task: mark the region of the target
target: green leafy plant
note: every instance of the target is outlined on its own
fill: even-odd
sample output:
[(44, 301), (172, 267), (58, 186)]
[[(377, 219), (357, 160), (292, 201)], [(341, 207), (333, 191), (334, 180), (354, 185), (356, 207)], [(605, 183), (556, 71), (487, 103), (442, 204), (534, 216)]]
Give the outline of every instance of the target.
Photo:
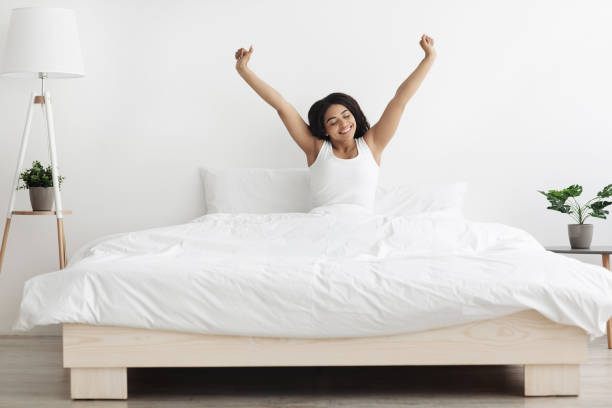
[[(537, 190), (547, 198), (551, 205), (547, 209), (555, 210), (562, 213), (566, 213), (573, 217), (579, 224), (583, 224), (586, 219), (590, 216), (598, 218), (605, 219), (609, 211), (603, 209), (612, 203), (612, 201), (607, 201), (603, 199), (612, 196), (612, 184), (608, 185), (598, 192), (596, 197), (588, 201), (583, 206), (574, 198), (580, 196), (583, 190), (582, 186), (574, 184), (562, 190), (550, 190), (547, 192)], [(567, 200), (571, 198), (573, 201), (566, 205)]]
[[(18, 186), (16, 190), (24, 189), (28, 189), (32, 187), (53, 187), (53, 183), (52, 170), (50, 165), (45, 169), (39, 161), (35, 160), (32, 164), (31, 168), (24, 171), (20, 174), (19, 180), (23, 182), (23, 184)], [(60, 189), (64, 178), (58, 174), (58, 182)]]

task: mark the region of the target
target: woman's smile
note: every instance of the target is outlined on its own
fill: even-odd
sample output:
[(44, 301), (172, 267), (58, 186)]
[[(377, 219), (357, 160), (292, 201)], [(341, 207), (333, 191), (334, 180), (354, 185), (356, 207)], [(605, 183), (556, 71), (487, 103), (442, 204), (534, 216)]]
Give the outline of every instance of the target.
[(340, 131), (341, 134), (345, 134), (349, 132), (352, 128), (352, 126), (351, 124), (348, 128), (344, 128), (346, 129)]

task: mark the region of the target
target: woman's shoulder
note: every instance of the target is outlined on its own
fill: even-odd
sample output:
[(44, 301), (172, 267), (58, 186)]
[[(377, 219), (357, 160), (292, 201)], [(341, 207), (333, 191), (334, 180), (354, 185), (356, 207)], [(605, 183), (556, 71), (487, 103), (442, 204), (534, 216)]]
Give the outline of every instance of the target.
[(368, 148), (373, 152), (375, 152), (375, 144), (374, 146), (372, 134), (369, 130), (368, 132), (361, 137), (359, 138), (363, 144), (367, 145)]

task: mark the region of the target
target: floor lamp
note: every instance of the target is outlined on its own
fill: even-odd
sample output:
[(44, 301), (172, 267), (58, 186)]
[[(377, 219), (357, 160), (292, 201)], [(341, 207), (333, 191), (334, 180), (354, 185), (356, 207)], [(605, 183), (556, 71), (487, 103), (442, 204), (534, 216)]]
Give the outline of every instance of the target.
[(72, 10), (60, 8), (28, 7), (12, 9), (12, 11), (0, 73), (1, 77), (41, 79), (41, 95), (32, 92), (28, 101), (28, 108), (15, 175), (10, 193), (10, 198), (0, 254), (0, 270), (1, 270), (11, 218), (14, 213), (14, 204), (16, 191), (28, 141), (34, 106), (40, 104), (45, 119), (49, 145), (49, 152), (51, 163), (57, 222), (60, 257), (60, 268), (64, 267), (66, 262), (65, 243), (63, 236), (63, 212), (57, 172), (58, 166), (56, 150), (54, 125), (50, 93), (45, 88), (45, 79), (50, 78), (74, 78), (84, 76), (84, 71), (75, 14)]

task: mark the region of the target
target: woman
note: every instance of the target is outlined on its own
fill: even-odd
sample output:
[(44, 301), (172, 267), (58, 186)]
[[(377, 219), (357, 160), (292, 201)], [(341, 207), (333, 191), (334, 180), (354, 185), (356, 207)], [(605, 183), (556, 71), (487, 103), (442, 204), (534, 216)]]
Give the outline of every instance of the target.
[(382, 152), (394, 134), (408, 100), (414, 95), (434, 61), (436, 56), (433, 39), (423, 34), (419, 43), (425, 52), (425, 56), (413, 73), (401, 84), (393, 98), (388, 104), (379, 121), (371, 127), (356, 101), (351, 97), (343, 93), (333, 93), (314, 103), (308, 113), (309, 124), (305, 123), (295, 108), (274, 89), (254, 74), (247, 65), (253, 51), (253, 46), (248, 51), (241, 47), (235, 54), (237, 71), (246, 82), (269, 104), (276, 109), (291, 136), (306, 155), (307, 163), (310, 169), (312, 202), (313, 207), (332, 204), (356, 204), (372, 210), (374, 201)]

